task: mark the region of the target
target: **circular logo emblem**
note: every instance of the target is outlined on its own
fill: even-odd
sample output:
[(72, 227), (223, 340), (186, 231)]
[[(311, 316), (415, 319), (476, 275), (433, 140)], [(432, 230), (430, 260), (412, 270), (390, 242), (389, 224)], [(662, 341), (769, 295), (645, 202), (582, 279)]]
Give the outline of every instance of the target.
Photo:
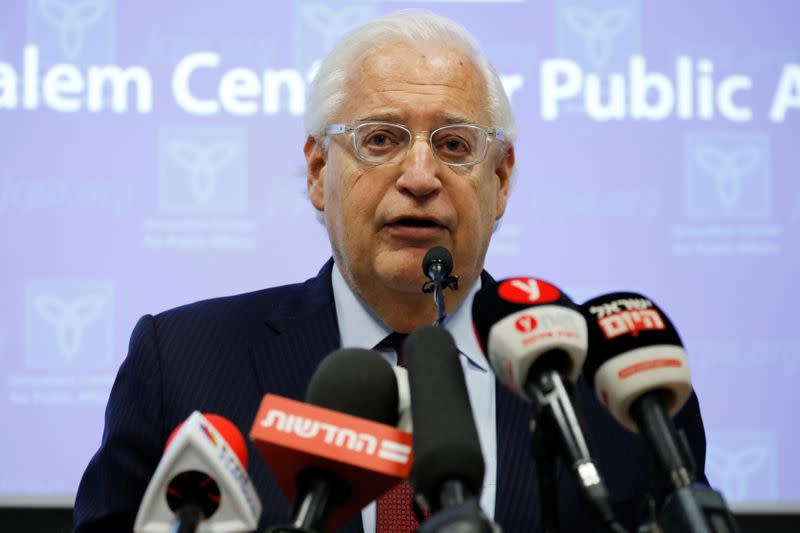
[(533, 315), (523, 315), (518, 318), (515, 322), (515, 326), (518, 331), (522, 333), (529, 333), (533, 331), (537, 326), (537, 321)]
[(554, 286), (544, 281), (533, 278), (511, 278), (500, 283), (498, 290), (498, 295), (503, 299), (510, 302), (529, 305), (550, 303), (558, 300), (561, 294), (559, 290)]

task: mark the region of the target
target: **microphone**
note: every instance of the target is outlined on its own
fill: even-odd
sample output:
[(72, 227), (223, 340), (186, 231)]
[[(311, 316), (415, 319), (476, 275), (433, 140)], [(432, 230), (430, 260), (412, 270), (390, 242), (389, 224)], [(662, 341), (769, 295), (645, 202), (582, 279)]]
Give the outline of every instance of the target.
[(691, 486), (696, 481), (695, 462), (684, 435), (677, 431), (671, 418), (684, 406), (692, 390), (687, 354), (673, 324), (660, 308), (644, 295), (630, 292), (616, 292), (593, 298), (580, 306), (588, 325), (589, 347), (584, 373), (600, 399), (616, 420), (631, 431), (642, 433), (649, 445), (664, 479), (673, 491), (662, 517), (665, 530), (696, 531), (736, 531), (736, 526), (721, 496), (711, 489)]
[(246, 471), (247, 451), (243, 436), (232, 422), (219, 415), (205, 414), (196, 411), (174, 430), (168, 439), (164, 454), (147, 488), (138, 512), (134, 526), (135, 533), (180, 532), (198, 531), (228, 533), (253, 531), (257, 527), (261, 512), (261, 503)]
[[(542, 449), (558, 448), (581, 489), (597, 512), (602, 523), (616, 530), (622, 529), (616, 522), (605, 485), (591, 456), (572, 400), (573, 384), (580, 374), (587, 350), (587, 325), (576, 304), (555, 286), (545, 281), (527, 277), (516, 277), (483, 286), (474, 297), (472, 308), (473, 325), (480, 344), (499, 380), (520, 396), (533, 402), (538, 418), (533, 436), (535, 441), (543, 441)], [(543, 500), (542, 513), (545, 528), (555, 527), (556, 515), (550, 514), (555, 495), (542, 492), (542, 498), (552, 497), (552, 501)], [(547, 468), (553, 457), (540, 456), (540, 485), (554, 486), (554, 474), (547, 478)], [(558, 435), (559, 443), (551, 443), (550, 426)]]
[(423, 285), (422, 290), (425, 293), (433, 293), (437, 314), (437, 318), (434, 325), (441, 325), (446, 318), (446, 311), (443, 292), (445, 288), (449, 288), (453, 290), (458, 290), (458, 276), (449, 276), (453, 268), (453, 259), (451, 253), (445, 248), (441, 246), (435, 246), (428, 250), (422, 261), (422, 268), (424, 275), (430, 280)]
[(435, 246), (428, 250), (423, 259), (422, 265), (423, 271), (427, 278), (434, 281), (445, 279), (452, 272), (453, 266), (453, 259), (451, 253), (445, 248), (441, 246)]
[(417, 329), (407, 337), (404, 346), (411, 398), (411, 408), (414, 425), (413, 439), (415, 459), (411, 480), (418, 500), (422, 507), (435, 513), (419, 531), (446, 531), (480, 532), (492, 530), (490, 523), (481, 510), (478, 501), (482, 488), (485, 466), (457, 347), (451, 335), (443, 328), (428, 326)]
[(651, 300), (637, 293), (619, 292), (593, 298), (581, 306), (589, 328), (590, 346), (584, 373), (603, 404), (622, 425), (634, 432), (640, 430), (655, 447), (656, 456), (674, 488), (690, 485), (694, 477), (693, 469), (679, 446), (676, 432), (670, 418), (676, 414), (689, 398), (692, 388), (686, 352), (676, 330), (671, 322)]
[(307, 390), (307, 404), (267, 393), (263, 399), (250, 435), (284, 493), (293, 503), (291, 524), (269, 529), (273, 532), (322, 532), (339, 527), (360, 512), (362, 508), (392, 487), (408, 477), (412, 461), (411, 435), (396, 428), (399, 410), (397, 378), (391, 367), (379, 353), (370, 350), (352, 348), (335, 351), (325, 358), (316, 370)]

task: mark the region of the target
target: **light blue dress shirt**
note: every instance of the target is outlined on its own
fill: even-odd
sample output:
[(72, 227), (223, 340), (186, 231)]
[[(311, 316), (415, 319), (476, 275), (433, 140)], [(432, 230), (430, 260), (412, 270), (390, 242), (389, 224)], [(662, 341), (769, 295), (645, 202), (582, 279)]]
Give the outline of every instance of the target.
[[(470, 289), (462, 305), (448, 316), (444, 326), (453, 336), (461, 355), (461, 362), (484, 457), (486, 470), (480, 503), (484, 511), (491, 520), (494, 516), (496, 488), (497, 454), (495, 398), (495, 376), (481, 350), (473, 332), (471, 312), (473, 296), (481, 287), (480, 277)], [(335, 263), (332, 274), (333, 290), (342, 347), (358, 347), (372, 349), (392, 332), (354, 293), (346, 283)], [(362, 509), (362, 517), (365, 533), (375, 533), (376, 523), (375, 502)], [(393, 351), (382, 354), (392, 365), (396, 364), (396, 355)], [(431, 296), (431, 306), (435, 305)]]

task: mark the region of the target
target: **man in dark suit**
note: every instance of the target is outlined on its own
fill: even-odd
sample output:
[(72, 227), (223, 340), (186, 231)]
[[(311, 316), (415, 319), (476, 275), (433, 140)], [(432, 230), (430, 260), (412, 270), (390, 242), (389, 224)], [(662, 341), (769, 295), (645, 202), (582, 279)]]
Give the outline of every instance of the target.
[[(429, 295), (420, 293), (422, 257), (431, 246), (440, 245), (451, 250), (463, 290), (445, 293), (457, 343), (464, 357), (471, 397), (495, 406), (485, 411), (481, 431), (494, 488), (482, 502), (487, 513), (508, 531), (536, 531), (539, 523), (537, 476), (528, 452), (529, 406), (498, 385), (472, 351), (475, 340), (456, 325), (468, 323), (471, 298), (481, 283), (484, 260), (494, 227), (505, 211), (514, 163), (514, 127), (509, 104), (498, 78), (467, 32), (450, 21), (425, 12), (399, 13), (372, 22), (342, 40), (323, 62), (311, 88), (306, 118), (309, 134), (305, 146), (309, 199), (325, 221), (334, 257), (314, 279), (298, 284), (194, 304), (140, 319), (133, 333), (128, 356), (121, 367), (109, 400), (102, 444), (86, 470), (78, 492), (75, 509), (76, 531), (129, 531), (146, 486), (160, 458), (167, 434), (194, 410), (223, 414), (246, 433), (252, 423), (261, 397), (267, 392), (300, 399), (318, 362), (331, 351), (355, 339), (371, 349), (385, 332), (407, 333), (435, 319)], [(650, 477), (642, 441), (615, 423), (582, 382), (579, 386), (591, 447), (606, 478), (619, 516), (631, 528), (637, 523)], [(263, 504), (262, 526), (287, 521), (289, 507), (263, 462), (251, 459), (249, 471)], [(558, 476), (562, 531), (591, 531), (592, 517), (567, 476)], [(686, 428), (702, 473), (706, 442), (694, 395), (677, 419)], [(375, 530), (375, 510), (364, 510), (363, 519), (367, 533)], [(368, 341), (349, 332), (371, 329), (377, 334)], [(344, 530), (362, 531), (362, 517), (356, 517)]]

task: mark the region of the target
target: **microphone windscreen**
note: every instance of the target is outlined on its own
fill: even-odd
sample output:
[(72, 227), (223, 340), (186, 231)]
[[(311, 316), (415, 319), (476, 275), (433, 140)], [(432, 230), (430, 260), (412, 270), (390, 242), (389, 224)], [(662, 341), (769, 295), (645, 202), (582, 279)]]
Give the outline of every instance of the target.
[(424, 275), (429, 278), (432, 278), (430, 271), (431, 266), (435, 263), (439, 263), (442, 267), (442, 276), (448, 276), (452, 272), (454, 264), (451, 253), (445, 248), (441, 246), (435, 246), (428, 250), (423, 259), (422, 268)]
[(397, 426), (399, 413), (399, 396), (397, 378), (390, 364), (377, 352), (360, 348), (347, 348), (332, 352), (318, 366), (309, 384), (306, 395), (307, 403), (334, 410), (347, 414), (392, 426)]
[(677, 331), (669, 319), (658, 306), (645, 296), (631, 292), (615, 292), (593, 298), (582, 304), (581, 309), (587, 321), (589, 337), (589, 348), (587, 358), (584, 364), (584, 374), (593, 384), (598, 368), (607, 361), (632, 350), (648, 346), (666, 345), (683, 346)]
[[(229, 420), (222, 415), (203, 413), (203, 417), (217, 430), (239, 460), (243, 468), (247, 469), (248, 459), (246, 443), (240, 430)], [(181, 423), (173, 430), (167, 440), (165, 449), (169, 447), (172, 441), (185, 423)], [(213, 437), (207, 429), (201, 425), (201, 427), (209, 438), (213, 440)]]
[(529, 277), (516, 277), (506, 279), (493, 283), (484, 283), (473, 299), (472, 309), (473, 325), (480, 344), (485, 354), (491, 329), (499, 321), (507, 316), (532, 307), (550, 304), (577, 310), (577, 306), (568, 296), (555, 286), (545, 281)]
[(430, 505), (438, 505), (442, 485), (445, 481), (456, 480), (463, 482), (474, 496), (481, 493), (485, 467), (479, 439), (471, 408), (458, 350), (452, 337), (445, 329), (428, 326), (416, 330), (408, 336), (404, 345), (411, 396), (411, 405), (414, 428), (413, 438), (415, 459), (412, 476), (416, 491), (424, 495)]
[(579, 377), (586, 353), (587, 338), (585, 321), (577, 306), (568, 296), (555, 286), (545, 281), (529, 277), (515, 277), (484, 285), (476, 294), (472, 306), (473, 326), (480, 345), (498, 379), (522, 397), (531, 399), (527, 386), (533, 374), (547, 370), (554, 370), (574, 381)]
[(650, 299), (640, 294), (631, 292), (616, 292), (590, 299), (580, 307), (587, 322), (589, 338), (589, 348), (583, 370), (586, 377), (600, 399), (623, 425), (635, 431), (636, 425), (630, 415), (630, 405), (648, 391), (660, 391), (665, 408), (673, 415), (682, 407), (691, 392), (691, 381), (686, 353), (676, 329), (665, 313)]
[(205, 531), (252, 531), (256, 528), (261, 512), (261, 504), (256, 490), (245, 469), (246, 450), (235, 450), (244, 445), (243, 437), (234, 424), (219, 415), (204, 415), (195, 410), (173, 433), (169, 438), (162, 457), (150, 481), (140, 504), (133, 530), (137, 533), (174, 530), (175, 515), (188, 505), (199, 505), (205, 518), (201, 527)]

